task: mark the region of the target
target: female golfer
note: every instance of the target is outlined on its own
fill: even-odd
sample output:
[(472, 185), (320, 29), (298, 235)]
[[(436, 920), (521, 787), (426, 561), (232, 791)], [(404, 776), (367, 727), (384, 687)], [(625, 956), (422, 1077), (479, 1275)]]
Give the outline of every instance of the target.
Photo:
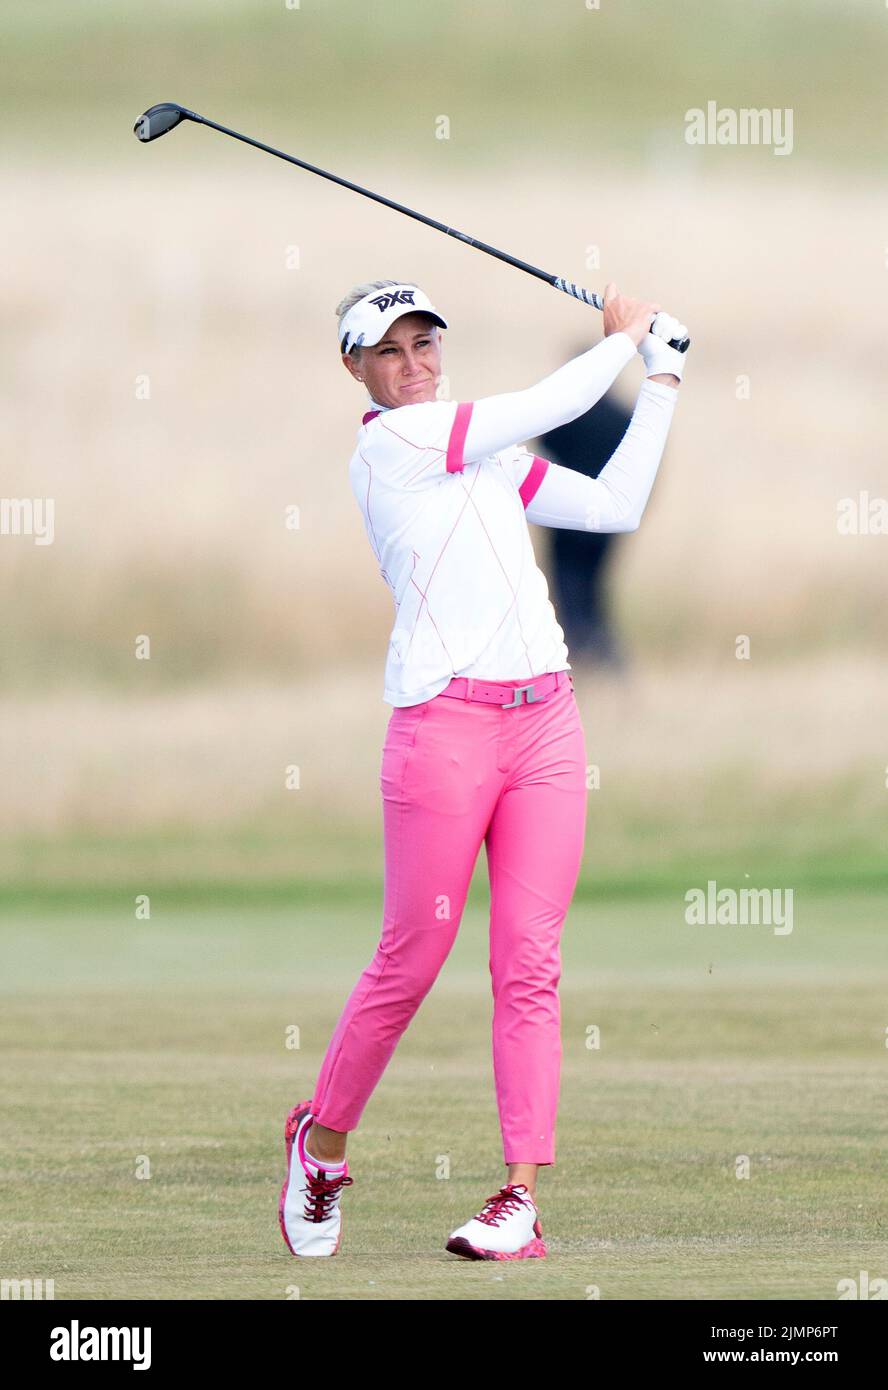
[[(529, 389), (461, 404), (435, 398), (442, 372), (441, 316), (416, 284), (381, 280), (355, 288), (336, 309), (343, 365), (370, 392), (350, 466), (350, 479), (381, 574), (393, 592), (396, 614), (386, 661), (384, 699), (393, 706), (381, 759), (385, 862), (383, 923), (377, 950), (349, 996), (327, 1050), (312, 1098), (293, 1107), (285, 1126), (287, 1172), (278, 1209), (287, 1247), (297, 1256), (330, 1256), (340, 1247), (342, 1189), (350, 1184), (345, 1144), (404, 1032), (434, 982), (454, 942), (480, 846), (485, 841), (490, 885), (490, 965), (493, 995), (493, 1064), (507, 1180), (474, 1217), (452, 1232), (445, 1248), (470, 1259), (515, 1259), (546, 1255), (535, 1195), (537, 1167), (552, 1164), (560, 1072), (560, 935), (581, 863), (586, 821), (586, 751), (563, 635), (534, 555), (527, 523), (594, 531), (635, 531), (649, 496), (672, 417), (685, 358), (667, 340), (687, 335), (686, 327), (651, 303), (624, 298), (611, 283), (604, 292), (604, 340)], [(646, 372), (626, 435), (596, 480), (529, 453), (523, 443), (578, 417), (599, 399), (638, 350)]]

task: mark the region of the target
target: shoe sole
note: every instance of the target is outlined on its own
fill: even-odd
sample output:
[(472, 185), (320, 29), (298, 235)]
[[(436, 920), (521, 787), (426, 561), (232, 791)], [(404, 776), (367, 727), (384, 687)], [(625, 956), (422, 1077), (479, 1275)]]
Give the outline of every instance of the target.
[[(300, 1123), (310, 1111), (311, 1099), (297, 1103), (288, 1114), (285, 1127), (286, 1176), (281, 1189), (278, 1207), (279, 1223), (282, 1235), (289, 1251), (295, 1258), (323, 1258), (326, 1256), (303, 1256), (293, 1249), (286, 1230), (284, 1215), (286, 1196), (290, 1178), (292, 1145)], [(341, 1226), (336, 1245), (329, 1257), (337, 1254), (341, 1245), (342, 1230)]]
[(455, 1237), (448, 1240), (445, 1248), (449, 1252), (470, 1260), (511, 1260), (546, 1257), (548, 1250), (542, 1238), (535, 1236), (529, 1243), (517, 1251), (509, 1252), (487, 1250), (474, 1246), (463, 1237)]

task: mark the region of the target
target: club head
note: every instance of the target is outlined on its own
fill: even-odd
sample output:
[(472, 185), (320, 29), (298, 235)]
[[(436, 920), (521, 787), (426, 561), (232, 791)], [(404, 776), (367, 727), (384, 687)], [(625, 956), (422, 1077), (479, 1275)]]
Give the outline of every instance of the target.
[(154, 105), (138, 118), (134, 126), (134, 133), (142, 142), (149, 142), (168, 132), (184, 119), (196, 119), (195, 113), (191, 112), (177, 104), (168, 102)]

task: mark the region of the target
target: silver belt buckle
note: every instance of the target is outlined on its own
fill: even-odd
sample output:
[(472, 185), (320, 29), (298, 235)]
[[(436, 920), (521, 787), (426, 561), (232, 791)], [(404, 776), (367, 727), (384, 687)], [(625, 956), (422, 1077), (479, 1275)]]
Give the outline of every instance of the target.
[[(538, 702), (538, 698), (534, 693), (534, 684), (515, 688), (513, 701), (503, 705), (504, 709), (520, 706), (523, 702), (527, 703)], [(522, 702), (522, 695), (524, 699)]]

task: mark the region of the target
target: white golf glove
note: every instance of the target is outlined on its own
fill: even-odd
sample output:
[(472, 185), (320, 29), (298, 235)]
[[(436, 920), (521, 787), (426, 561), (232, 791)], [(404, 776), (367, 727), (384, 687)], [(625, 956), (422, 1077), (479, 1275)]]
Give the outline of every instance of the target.
[(688, 336), (687, 327), (676, 318), (661, 310), (655, 317), (648, 333), (639, 344), (638, 350), (644, 361), (646, 378), (663, 373), (672, 373), (681, 380), (686, 353), (682, 353), (668, 345), (671, 339), (682, 339)]

